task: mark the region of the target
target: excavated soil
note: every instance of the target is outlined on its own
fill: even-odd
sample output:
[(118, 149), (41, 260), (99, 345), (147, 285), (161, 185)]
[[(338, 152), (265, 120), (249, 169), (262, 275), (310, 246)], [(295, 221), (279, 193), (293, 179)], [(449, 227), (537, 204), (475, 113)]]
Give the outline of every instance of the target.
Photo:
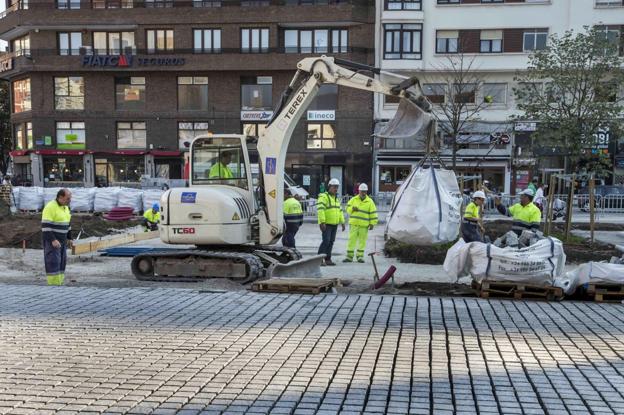
[[(41, 214), (27, 215), (18, 214), (13, 216), (4, 217), (0, 218), (0, 248), (17, 248), (21, 247), (24, 240), (26, 243), (26, 248), (33, 249), (42, 249), (41, 224)], [(71, 221), (72, 232), (75, 239), (80, 231), (80, 238), (93, 237), (99, 237), (116, 233), (114, 229), (123, 229), (132, 227), (139, 224), (139, 220), (124, 221), (118, 222), (107, 220), (98, 215), (73, 215)]]

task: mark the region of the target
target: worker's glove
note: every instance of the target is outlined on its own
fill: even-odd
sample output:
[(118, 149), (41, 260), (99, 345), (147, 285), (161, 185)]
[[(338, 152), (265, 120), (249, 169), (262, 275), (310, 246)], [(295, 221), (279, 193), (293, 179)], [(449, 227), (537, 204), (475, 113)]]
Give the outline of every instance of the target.
[(368, 229), (370, 230), (368, 231), (373, 230), (373, 225), (369, 225)]
[(326, 229), (326, 225), (323, 223), (319, 225), (320, 227), (320, 229), (323, 233)]
[(342, 230), (344, 232), (346, 228), (345, 225), (346, 224), (341, 224)]

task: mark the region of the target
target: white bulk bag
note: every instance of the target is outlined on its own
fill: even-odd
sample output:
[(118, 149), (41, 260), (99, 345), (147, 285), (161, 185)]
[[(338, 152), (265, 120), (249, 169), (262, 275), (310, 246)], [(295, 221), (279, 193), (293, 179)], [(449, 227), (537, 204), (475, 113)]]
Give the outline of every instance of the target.
[(411, 172), (409, 176), (396, 192), (386, 228), (388, 236), (401, 242), (424, 246), (439, 243), (456, 241), (459, 233), (461, 217), (460, 211), (462, 199), (454, 171), (444, 169), (419, 167)]
[(71, 210), (75, 212), (90, 212), (94, 210), (95, 188), (73, 188), (72, 191), (72, 199), (70, 205)]
[(618, 264), (599, 262), (588, 262), (567, 273), (556, 281), (556, 285), (566, 289), (566, 294), (570, 294), (574, 292), (578, 286), (589, 283), (600, 284), (624, 284), (624, 264)]
[(51, 201), (56, 199), (57, 192), (62, 188), (58, 187), (44, 187), (43, 190), (43, 197), (44, 205)]
[(486, 280), (491, 281), (501, 281), (542, 286), (552, 285), (555, 279), (563, 275), (566, 258), (561, 241), (551, 237), (543, 239), (528, 247), (518, 249), (509, 247), (505, 248), (499, 248), (491, 244), (476, 242), (469, 243), (468, 256), (466, 266), (475, 281), (480, 283)]
[(31, 211), (36, 210), (42, 210), (44, 202), (43, 199), (43, 191), (41, 187), (21, 187), (19, 194), (19, 210), (27, 210)]
[(143, 204), (143, 211), (146, 211), (152, 208), (153, 203), (160, 203), (160, 199), (164, 191), (159, 189), (150, 189), (148, 190), (144, 190), (142, 194)]
[(451, 277), (458, 279), (469, 274), (466, 266), (467, 262), (470, 243), (466, 243), (461, 237), (447, 252), (443, 266), (444, 271)]
[(16, 209), (18, 209), (19, 205), (19, 196), (21, 187), (13, 187), (12, 189), (11, 206), (15, 208)]
[(117, 207), (132, 207), (134, 213), (138, 213), (142, 208), (142, 193), (139, 189), (129, 188), (121, 188), (121, 189), (118, 195)]
[(96, 188), (95, 192), (94, 201), (94, 212), (108, 212), (117, 206), (119, 191), (120, 193), (120, 188), (116, 187), (105, 187), (101, 188)]

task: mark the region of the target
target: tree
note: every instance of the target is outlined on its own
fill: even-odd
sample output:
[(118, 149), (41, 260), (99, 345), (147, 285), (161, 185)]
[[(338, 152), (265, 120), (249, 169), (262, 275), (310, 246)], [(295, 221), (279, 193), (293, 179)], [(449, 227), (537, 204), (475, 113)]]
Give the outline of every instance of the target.
[(2, 81), (0, 84), (0, 173), (6, 174), (10, 160), (9, 152), (13, 150), (13, 141), (11, 136), (10, 119), (10, 110), (9, 87), (8, 82)]
[[(599, 135), (607, 133), (616, 138), (621, 130), (622, 98), (619, 92), (624, 80), (624, 74), (621, 69), (622, 61), (619, 38), (602, 29), (585, 27), (583, 32), (568, 31), (561, 36), (554, 35), (550, 36), (547, 48), (531, 53), (527, 70), (516, 75), (519, 86), (513, 89), (519, 109), (524, 113), (520, 118), (537, 122), (537, 129), (532, 137), (539, 145), (559, 148), (564, 157), (566, 172), (570, 170), (571, 161), (575, 165), (581, 160), (583, 152), (596, 148)], [(599, 175), (605, 175), (606, 156), (598, 154), (583, 163), (585, 170)]]
[(459, 139), (460, 134), (466, 131), (475, 122), (479, 120), (479, 114), (490, 101), (490, 97), (479, 98), (484, 81), (480, 73), (474, 69), (474, 58), (468, 59), (462, 52), (447, 57), (446, 63), (437, 68), (439, 75), (436, 79), (437, 83), (425, 85), (425, 93), (434, 105), (433, 113), (438, 121), (439, 129), (447, 138), (452, 150), (452, 168), (455, 169), (458, 150), (460, 146)]

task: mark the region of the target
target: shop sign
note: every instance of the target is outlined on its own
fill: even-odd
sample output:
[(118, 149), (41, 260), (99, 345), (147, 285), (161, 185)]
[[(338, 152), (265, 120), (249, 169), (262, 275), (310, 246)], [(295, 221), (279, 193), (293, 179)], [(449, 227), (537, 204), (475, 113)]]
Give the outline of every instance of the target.
[(85, 149), (85, 138), (84, 134), (79, 134), (70, 133), (66, 134), (57, 136), (57, 149)]
[(517, 158), (513, 160), (513, 165), (518, 166), (526, 166), (535, 165), (536, 163), (536, 159), (534, 158)]
[(273, 115), (273, 111), (241, 111), (241, 121), (269, 121)]
[(537, 129), (537, 123), (535, 122), (516, 122), (515, 125), (514, 130), (517, 131), (526, 131), (530, 132), (538, 130)]
[(303, 186), (310, 186), (311, 182), (311, 176), (309, 175), (303, 175)]
[(594, 133), (595, 144), (594, 148), (599, 149), (607, 149), (609, 148), (610, 136), (610, 132), (607, 128), (606, 130), (599, 130), (595, 135)]
[(136, 66), (144, 67), (165, 66), (181, 66), (185, 64), (185, 58), (167, 57), (138, 57), (128, 54), (121, 55), (83, 55), (81, 59), (81, 63), (83, 67), (112, 67), (110, 68), (120, 67), (124, 68)]
[(308, 111), (307, 112), (307, 120), (310, 121), (334, 121), (335, 119), (335, 110), (310, 110)]
[(0, 73), (3, 72), (8, 71), (13, 69), (13, 58), (11, 57), (10, 57), (0, 60)]
[(491, 133), (490, 137), (490, 141), (493, 142), (504, 144), (509, 144), (510, 140), (510, 136), (506, 133), (503, 133), (497, 132), (495, 133)]
[(52, 136), (44, 136), (44, 145), (49, 146), (53, 145), (52, 144)]

